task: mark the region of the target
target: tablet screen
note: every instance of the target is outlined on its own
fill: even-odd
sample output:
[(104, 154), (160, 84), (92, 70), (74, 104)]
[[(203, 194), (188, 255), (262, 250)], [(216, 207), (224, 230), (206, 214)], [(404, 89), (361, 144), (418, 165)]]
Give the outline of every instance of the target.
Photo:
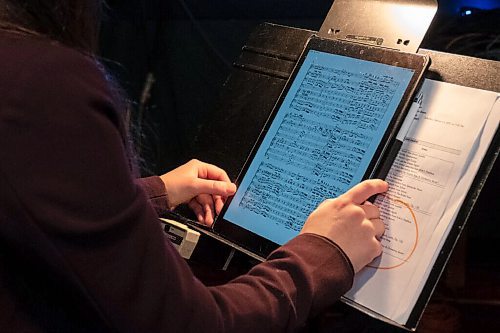
[(239, 180), (238, 190), (223, 212), (223, 220), (238, 226), (280, 246), (298, 234), (310, 213), (325, 199), (337, 197), (368, 176), (367, 171), (408, 86), (414, 74), (413, 69), (309, 49), (303, 56), (303, 61), (277, 106), (274, 115), (258, 146), (254, 147), (253, 157), (248, 161), (243, 176)]

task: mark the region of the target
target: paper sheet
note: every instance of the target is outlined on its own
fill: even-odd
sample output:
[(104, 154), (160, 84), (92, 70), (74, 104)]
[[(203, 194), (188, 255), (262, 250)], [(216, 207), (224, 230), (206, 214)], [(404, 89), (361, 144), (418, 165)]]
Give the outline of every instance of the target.
[[(470, 157), (470, 161), (466, 166), (464, 173), (456, 187), (449, 201), (448, 205), (439, 222), (429, 242), (428, 248), (423, 252), (420, 264), (421, 268), (426, 270), (423, 276), (428, 276), (436, 259), (449, 233), (457, 215), (460, 207), (463, 203), (467, 194), (468, 190), (471, 185), (485, 155), (491, 141), (500, 123), (500, 99), (497, 98), (482, 132), (475, 143), (475, 149)], [(415, 289), (417, 293), (420, 293), (426, 283), (425, 279), (420, 279), (414, 278), (410, 281), (408, 290)], [(413, 303), (408, 302), (403, 302), (399, 305), (401, 309), (409, 308)], [(405, 316), (405, 312), (401, 312), (400, 316)], [(408, 297), (402, 297), (409, 301)]]
[(404, 137), (404, 143), (387, 177), (390, 187), (387, 195), (378, 197), (376, 203), (380, 207), (386, 230), (382, 240), (383, 254), (369, 266), (357, 275), (353, 288), (347, 293), (346, 297), (390, 319), (402, 324), (406, 322), (420, 293), (457, 212), (477, 171), (470, 163), (480, 164), (484, 154), (477, 142), (489, 142), (498, 125), (497, 93), (464, 87), (426, 79), (416, 99), (419, 105), (410, 126), (402, 130), (398, 137)]

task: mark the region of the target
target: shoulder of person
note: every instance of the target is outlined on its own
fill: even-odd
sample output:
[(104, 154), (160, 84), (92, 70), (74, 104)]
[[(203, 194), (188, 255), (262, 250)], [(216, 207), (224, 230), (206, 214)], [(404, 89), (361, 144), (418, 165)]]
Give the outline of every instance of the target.
[(0, 115), (5, 117), (40, 123), (50, 121), (52, 125), (61, 124), (80, 126), (97, 114), (104, 115), (117, 126), (121, 126), (119, 110), (122, 110), (122, 103), (119, 95), (112, 82), (107, 78), (106, 73), (97, 60), (92, 57), (73, 49), (42, 37), (34, 36), (23, 36), (12, 34), (0, 33), (0, 63), (0, 94), (3, 98), (0, 102)]
[(2, 76), (9, 79), (9, 83), (13, 85), (20, 84), (39, 85), (43, 88), (55, 87), (64, 89), (66, 87), (88, 82), (104, 89), (108, 89), (108, 84), (105, 71), (98, 61), (93, 57), (84, 53), (42, 36), (22, 35), (14, 33), (2, 32), (0, 36), (0, 48), (5, 51), (0, 56), (3, 65)]

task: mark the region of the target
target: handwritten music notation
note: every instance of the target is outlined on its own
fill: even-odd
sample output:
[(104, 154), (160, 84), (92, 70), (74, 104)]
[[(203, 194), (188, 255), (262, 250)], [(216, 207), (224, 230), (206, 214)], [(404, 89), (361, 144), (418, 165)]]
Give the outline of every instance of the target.
[(239, 204), (240, 208), (246, 209), (256, 214), (270, 219), (288, 229), (300, 231), (307, 217), (323, 199), (339, 196), (349, 188), (380, 126), (381, 120), (388, 109), (400, 82), (388, 75), (376, 75), (332, 68), (312, 63), (309, 67), (289, 105), (282, 106), (288, 109), (268, 147), (260, 164)]
[(291, 103), (290, 107), (298, 112), (311, 113), (317, 117), (338, 122), (342, 125), (352, 126), (358, 129), (376, 130), (399, 86), (399, 81), (388, 75), (376, 75), (369, 73), (350, 72), (344, 69), (337, 69), (315, 64), (311, 64), (301, 84), (297, 93)]
[(323, 201), (324, 197), (332, 197), (339, 193), (340, 189), (332, 186), (323, 180), (316, 181), (313, 177), (303, 175), (272, 164), (267, 162), (262, 162), (254, 178), (239, 205), (255, 213), (264, 217), (269, 218), (277, 223), (284, 225), (286, 229), (300, 231), (304, 222), (310, 213), (317, 205), (317, 203)]

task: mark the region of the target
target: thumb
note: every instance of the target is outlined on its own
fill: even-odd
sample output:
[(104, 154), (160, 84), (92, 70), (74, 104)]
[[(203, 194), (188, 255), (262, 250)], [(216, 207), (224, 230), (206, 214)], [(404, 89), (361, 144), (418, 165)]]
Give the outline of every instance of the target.
[(212, 180), (200, 179), (196, 179), (194, 185), (195, 195), (202, 194), (207, 194), (225, 196), (230, 196), (236, 192), (236, 184), (224, 181)]

